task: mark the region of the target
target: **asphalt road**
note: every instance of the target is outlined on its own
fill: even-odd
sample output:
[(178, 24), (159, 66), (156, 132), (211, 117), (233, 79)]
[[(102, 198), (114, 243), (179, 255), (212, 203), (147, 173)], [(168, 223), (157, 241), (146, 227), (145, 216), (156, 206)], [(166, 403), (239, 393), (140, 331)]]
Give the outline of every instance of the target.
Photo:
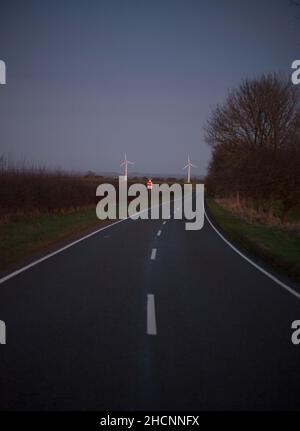
[(184, 221), (170, 219), (164, 224), (162, 220), (144, 221), (128, 220), (110, 227), (46, 260), (0, 285), (0, 319), (7, 323), (7, 345), (0, 345), (0, 410), (29, 410), (180, 409), (202, 410), (231, 409), (300, 409), (300, 347), (291, 343), (291, 322), (300, 318), (300, 300), (260, 272), (237, 254), (219, 237), (207, 221), (201, 231), (185, 231)]

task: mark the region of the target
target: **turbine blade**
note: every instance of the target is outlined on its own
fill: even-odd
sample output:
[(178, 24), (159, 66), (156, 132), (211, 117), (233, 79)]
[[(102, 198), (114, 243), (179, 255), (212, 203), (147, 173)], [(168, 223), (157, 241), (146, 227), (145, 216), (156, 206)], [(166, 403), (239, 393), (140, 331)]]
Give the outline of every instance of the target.
[(188, 166), (190, 165), (186, 165), (186, 166), (181, 169), (184, 169), (188, 168)]

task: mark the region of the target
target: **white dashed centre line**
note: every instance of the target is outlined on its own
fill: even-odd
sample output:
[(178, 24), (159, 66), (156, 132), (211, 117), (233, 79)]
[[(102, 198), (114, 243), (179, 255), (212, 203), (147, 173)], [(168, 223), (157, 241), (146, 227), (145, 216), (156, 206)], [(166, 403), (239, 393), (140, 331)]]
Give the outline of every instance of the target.
[(166, 221), (164, 221), (163, 224), (164, 225), (168, 222)]
[(157, 335), (157, 328), (156, 321), (155, 308), (154, 295), (152, 294), (148, 294), (147, 297), (147, 334), (150, 335)]
[(151, 260), (155, 260), (156, 259), (156, 255), (157, 249), (155, 248), (153, 248), (151, 254)]
[(162, 234), (162, 230), (160, 230), (157, 232), (157, 236), (160, 236)]

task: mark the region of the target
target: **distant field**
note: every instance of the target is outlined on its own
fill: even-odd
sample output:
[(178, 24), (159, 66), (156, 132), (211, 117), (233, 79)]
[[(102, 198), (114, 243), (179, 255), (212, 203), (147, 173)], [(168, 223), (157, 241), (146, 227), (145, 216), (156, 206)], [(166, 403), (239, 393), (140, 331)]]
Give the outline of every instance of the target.
[(233, 242), (257, 256), (269, 264), (273, 269), (282, 274), (289, 277), (300, 284), (300, 236), (299, 231), (262, 224), (256, 222), (252, 224), (245, 221), (229, 210), (224, 208), (217, 203), (210, 197), (206, 197), (206, 206), (215, 222)]

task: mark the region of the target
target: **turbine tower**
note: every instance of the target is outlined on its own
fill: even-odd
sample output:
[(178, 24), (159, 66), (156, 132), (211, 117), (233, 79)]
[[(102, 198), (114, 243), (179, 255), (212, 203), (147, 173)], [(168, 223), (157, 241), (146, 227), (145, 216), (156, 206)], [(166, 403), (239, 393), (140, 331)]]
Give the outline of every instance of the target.
[(126, 153), (125, 152), (125, 157), (124, 161), (120, 164), (120, 166), (124, 166), (125, 167), (124, 170), (124, 175), (125, 179), (127, 179), (128, 169), (128, 164), (134, 164), (134, 163), (128, 160), (127, 157)]
[(188, 161), (187, 165), (182, 169), (188, 169), (187, 174), (187, 183), (190, 183), (191, 175), (191, 167), (196, 168), (197, 166), (191, 163), (189, 155), (188, 156)]

